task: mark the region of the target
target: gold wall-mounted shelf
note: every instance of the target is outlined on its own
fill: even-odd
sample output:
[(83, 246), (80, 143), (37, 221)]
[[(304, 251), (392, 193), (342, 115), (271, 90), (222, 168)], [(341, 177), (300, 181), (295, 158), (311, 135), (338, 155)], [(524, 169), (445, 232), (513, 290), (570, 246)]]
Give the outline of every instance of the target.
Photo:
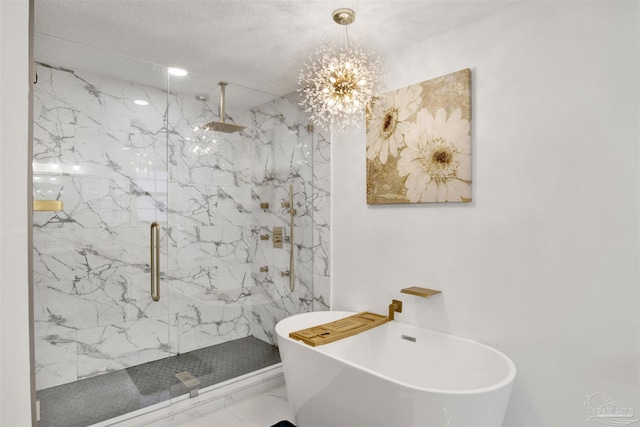
[(63, 211), (63, 201), (59, 200), (33, 200), (33, 211)]
[(429, 289), (420, 287), (414, 287), (405, 288), (401, 290), (401, 293), (404, 293), (418, 296), (428, 298), (433, 295), (437, 294), (442, 293), (442, 291)]

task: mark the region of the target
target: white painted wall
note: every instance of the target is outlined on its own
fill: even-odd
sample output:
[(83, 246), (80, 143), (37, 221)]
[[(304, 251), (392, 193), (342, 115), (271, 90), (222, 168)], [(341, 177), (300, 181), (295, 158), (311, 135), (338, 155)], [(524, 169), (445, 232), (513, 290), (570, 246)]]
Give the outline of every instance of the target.
[(31, 425), (31, 367), (29, 345), (30, 326), (29, 311), (29, 288), (28, 239), (30, 226), (28, 205), (30, 201), (29, 150), (30, 143), (29, 62), (29, 0), (0, 0), (0, 247), (0, 426), (20, 427)]
[[(332, 137), (332, 309), (385, 311), (392, 298), (404, 300), (404, 310), (396, 319), (482, 341), (507, 353), (519, 368), (505, 425), (532, 426), (584, 425), (591, 412), (582, 404), (589, 393), (601, 392), (611, 399), (640, 412), (639, 175), (639, 2), (527, 2), (403, 50), (387, 60), (389, 70), (387, 89), (396, 89), (468, 67), (472, 69), (474, 200), (471, 204), (367, 206), (365, 195), (365, 130)], [(427, 300), (400, 293), (401, 288), (414, 285), (443, 289), (443, 294)]]

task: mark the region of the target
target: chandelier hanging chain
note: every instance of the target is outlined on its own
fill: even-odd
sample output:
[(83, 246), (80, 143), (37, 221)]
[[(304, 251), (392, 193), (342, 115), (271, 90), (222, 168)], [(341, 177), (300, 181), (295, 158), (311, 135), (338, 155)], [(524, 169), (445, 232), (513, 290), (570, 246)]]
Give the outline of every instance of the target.
[(350, 40), (348, 32), (348, 25), (344, 25), (345, 34), (344, 39), (345, 41), (346, 39), (346, 47), (348, 51), (350, 48)]

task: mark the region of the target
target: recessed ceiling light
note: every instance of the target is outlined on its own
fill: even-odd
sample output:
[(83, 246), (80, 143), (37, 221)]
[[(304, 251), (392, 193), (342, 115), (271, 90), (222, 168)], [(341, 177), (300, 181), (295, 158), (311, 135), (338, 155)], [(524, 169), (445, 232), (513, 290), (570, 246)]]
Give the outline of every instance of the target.
[(136, 99), (138, 100), (134, 100), (134, 103), (137, 105), (144, 106), (148, 105), (148, 101), (144, 100)]
[(168, 70), (169, 74), (176, 76), (183, 76), (187, 75), (187, 71), (177, 68), (169, 67)]

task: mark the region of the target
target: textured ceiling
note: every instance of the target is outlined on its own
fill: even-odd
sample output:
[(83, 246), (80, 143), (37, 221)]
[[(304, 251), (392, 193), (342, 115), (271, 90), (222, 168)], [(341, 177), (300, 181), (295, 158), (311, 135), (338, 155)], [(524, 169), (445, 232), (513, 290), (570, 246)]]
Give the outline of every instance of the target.
[(325, 41), (342, 42), (345, 28), (333, 22), (332, 11), (343, 6), (356, 10), (356, 21), (348, 27), (351, 40), (362, 42), (381, 56), (495, 12), (521, 0), (434, 1), (430, 0), (105, 0), (35, 0), (35, 33), (79, 43), (75, 50), (46, 37), (36, 38), (36, 60), (52, 62), (60, 61), (70, 67), (99, 68), (103, 74), (119, 77), (129, 74), (137, 76), (137, 80), (144, 79), (140, 64), (125, 59), (107, 60), (108, 54), (84, 48), (88, 46), (147, 62), (183, 68), (211, 80), (212, 92), (216, 89), (215, 83), (222, 80), (277, 95), (289, 94), (297, 89), (297, 74), (311, 52)]

